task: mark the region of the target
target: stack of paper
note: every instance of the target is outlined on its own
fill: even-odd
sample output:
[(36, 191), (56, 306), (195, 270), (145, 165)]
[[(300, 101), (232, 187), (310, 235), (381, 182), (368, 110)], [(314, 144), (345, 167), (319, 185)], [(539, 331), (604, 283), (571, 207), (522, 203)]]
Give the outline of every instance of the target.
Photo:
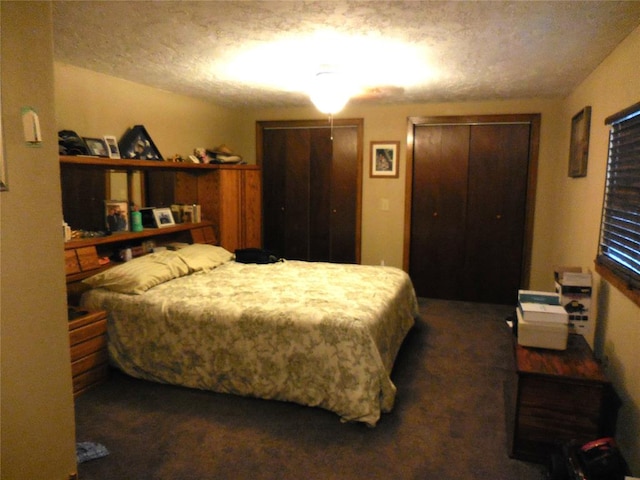
[(564, 307), (560, 305), (552, 305), (539, 303), (525, 302), (519, 302), (518, 308), (524, 321), (531, 322), (558, 323), (563, 324), (568, 324), (568, 315)]

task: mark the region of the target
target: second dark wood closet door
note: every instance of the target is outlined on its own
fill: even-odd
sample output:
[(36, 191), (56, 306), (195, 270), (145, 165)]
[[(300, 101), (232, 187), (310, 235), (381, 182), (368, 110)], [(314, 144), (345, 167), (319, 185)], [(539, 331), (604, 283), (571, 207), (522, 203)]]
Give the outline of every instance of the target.
[(273, 128), (265, 127), (262, 131), (263, 202), (264, 247), (277, 253), (284, 258), (314, 261), (327, 261), (345, 263), (357, 263), (359, 259), (358, 210), (359, 194), (358, 181), (359, 175), (358, 128), (353, 126), (338, 126), (333, 128), (333, 140), (330, 128), (320, 127)]
[(411, 212), (410, 256), (409, 271), (419, 295), (427, 297), (501, 304), (514, 304), (517, 297), (517, 290), (524, 287), (527, 225), (527, 207), (532, 131), (530, 122), (497, 122), (491, 123), (454, 124), (450, 123), (415, 125), (414, 130)]

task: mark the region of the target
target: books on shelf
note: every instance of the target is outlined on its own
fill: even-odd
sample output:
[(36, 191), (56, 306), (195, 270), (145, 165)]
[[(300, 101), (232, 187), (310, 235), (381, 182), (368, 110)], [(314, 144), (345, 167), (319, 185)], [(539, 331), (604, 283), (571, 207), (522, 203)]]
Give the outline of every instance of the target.
[(518, 310), (523, 320), (527, 322), (557, 323), (562, 324), (568, 324), (568, 314), (563, 306), (556, 304), (557, 305), (531, 302), (519, 302), (518, 306)]

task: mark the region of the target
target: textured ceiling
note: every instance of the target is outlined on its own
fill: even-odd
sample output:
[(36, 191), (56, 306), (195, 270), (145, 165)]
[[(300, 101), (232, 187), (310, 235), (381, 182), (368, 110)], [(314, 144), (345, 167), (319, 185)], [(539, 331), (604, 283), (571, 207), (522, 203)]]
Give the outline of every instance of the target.
[[(182, 94), (209, 99), (217, 104), (233, 107), (309, 106), (308, 95), (288, 85), (279, 88), (274, 82), (263, 86), (252, 77), (235, 78), (228, 73), (227, 64), (248, 51), (286, 40), (304, 46), (303, 39), (320, 30), (371, 40), (391, 40), (419, 53), (416, 59), (404, 59), (399, 51), (386, 52), (377, 44), (351, 53), (354, 66), (358, 57), (368, 61), (357, 68), (373, 67), (380, 72), (391, 72), (421, 81), (416, 84), (395, 85), (386, 81), (356, 101), (374, 103), (411, 103), (564, 96), (583, 80), (640, 22), (640, 1), (517, 1), (513, 2), (455, 1), (153, 1), (57, 1), (53, 3), (55, 56), (58, 61)], [(282, 71), (289, 79), (295, 76), (295, 67), (306, 68), (315, 61), (315, 50), (303, 48), (283, 53), (263, 49), (251, 67), (266, 78)], [(427, 64), (436, 72), (423, 78), (419, 73), (403, 71), (412, 64)], [(343, 49), (339, 46), (330, 45), (336, 55)], [(326, 59), (317, 58), (318, 70)]]

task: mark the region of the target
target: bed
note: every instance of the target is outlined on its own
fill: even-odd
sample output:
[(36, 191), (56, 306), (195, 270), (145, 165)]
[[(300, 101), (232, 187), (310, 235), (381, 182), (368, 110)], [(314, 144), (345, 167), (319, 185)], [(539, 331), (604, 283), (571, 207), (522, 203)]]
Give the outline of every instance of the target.
[(82, 295), (81, 304), (87, 309), (108, 311), (108, 349), (112, 364), (131, 376), (152, 381), (233, 394), (293, 402), (334, 411), (342, 420), (376, 425), (382, 413), (392, 409), (397, 391), (390, 376), (397, 353), (417, 314), (417, 301), (411, 281), (405, 271), (392, 267), (289, 261), (266, 264), (246, 264), (235, 262), (232, 254), (221, 248), (209, 245), (193, 245), (179, 250), (156, 253), (119, 265), (84, 281), (94, 288)]

